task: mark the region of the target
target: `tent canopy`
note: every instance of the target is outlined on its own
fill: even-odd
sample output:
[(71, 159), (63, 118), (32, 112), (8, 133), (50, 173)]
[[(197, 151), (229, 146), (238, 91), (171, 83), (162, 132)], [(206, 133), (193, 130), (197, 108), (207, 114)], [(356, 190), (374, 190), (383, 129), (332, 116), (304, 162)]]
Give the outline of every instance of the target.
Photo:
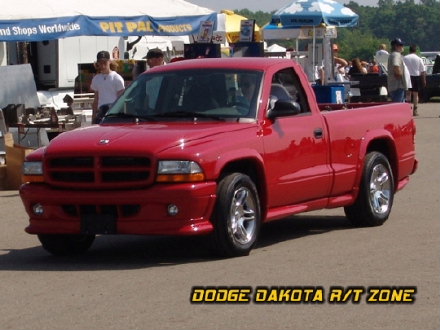
[[(247, 20), (247, 18), (241, 15), (237, 14), (230, 10), (221, 10), (218, 20), (219, 24), (217, 28), (218, 31), (225, 31), (227, 40), (230, 43), (234, 43), (239, 42), (240, 38), (241, 20)], [(258, 42), (262, 41), (262, 38), (259, 27), (256, 23), (254, 33), (255, 41)]]
[(345, 27), (352, 27), (357, 25), (358, 21), (358, 15), (353, 12), (352, 10), (333, 0), (296, 0), (276, 11), (272, 17), (271, 24), (281, 25), (287, 27), (318, 26), (323, 23), (330, 26)]
[(37, 4), (29, 0), (14, 0), (10, 5), (4, 6), (0, 12), (0, 41), (39, 41), (84, 35), (107, 36), (154, 35), (172, 36), (196, 34), (200, 26), (200, 22), (207, 20), (217, 22), (217, 14), (212, 10), (192, 4), (183, 0), (162, 0), (158, 2), (139, 0), (133, 0), (128, 3), (118, 0), (97, 0), (93, 1), (85, 0), (39, 0)]
[(358, 23), (359, 16), (350, 9), (335, 1), (331, 0), (294, 0), (289, 4), (276, 11), (273, 15), (270, 23), (263, 28), (265, 39), (271, 39), (284, 38), (289, 36), (295, 38), (294, 31), (298, 31), (300, 27), (323, 27), (327, 26), (342, 27), (355, 27)]

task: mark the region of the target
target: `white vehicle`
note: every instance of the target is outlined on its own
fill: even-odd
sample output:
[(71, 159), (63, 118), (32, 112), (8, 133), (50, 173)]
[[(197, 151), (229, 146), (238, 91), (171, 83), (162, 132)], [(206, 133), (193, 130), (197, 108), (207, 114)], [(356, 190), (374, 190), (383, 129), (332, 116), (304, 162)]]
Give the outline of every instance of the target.
[(420, 52), (420, 56), (423, 57), (424, 57), (432, 61), (432, 63), (433, 63), (437, 55), (440, 55), (440, 51), (428, 51), (426, 52)]

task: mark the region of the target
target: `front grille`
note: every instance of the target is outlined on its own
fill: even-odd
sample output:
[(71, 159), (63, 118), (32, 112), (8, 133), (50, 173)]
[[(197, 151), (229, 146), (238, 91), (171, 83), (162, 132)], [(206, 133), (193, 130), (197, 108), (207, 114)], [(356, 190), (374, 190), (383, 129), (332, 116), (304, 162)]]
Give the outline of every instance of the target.
[(151, 184), (152, 177), (151, 168), (151, 160), (147, 157), (125, 156), (105, 156), (99, 157), (89, 156), (69, 157), (48, 157), (45, 164), (46, 182), (58, 187), (73, 188), (106, 189), (118, 189), (137, 188)]
[(117, 218), (124, 218), (133, 216), (137, 214), (140, 210), (140, 205), (135, 204), (117, 205), (77, 205), (69, 204), (67, 205), (62, 205), (63, 211), (68, 215), (74, 217), (79, 217), (89, 215), (111, 215)]

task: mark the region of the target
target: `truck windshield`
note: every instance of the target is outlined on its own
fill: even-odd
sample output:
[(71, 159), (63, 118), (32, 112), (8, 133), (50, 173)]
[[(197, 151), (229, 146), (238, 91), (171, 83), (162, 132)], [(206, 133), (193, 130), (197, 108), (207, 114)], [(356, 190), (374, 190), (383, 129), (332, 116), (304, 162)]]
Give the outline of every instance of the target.
[(203, 120), (224, 120), (228, 118), (255, 118), (263, 72), (255, 71), (203, 69), (205, 70), (182, 70), (170, 72), (144, 74), (131, 84), (108, 112), (106, 117), (138, 118), (148, 120), (182, 120), (195, 118)]

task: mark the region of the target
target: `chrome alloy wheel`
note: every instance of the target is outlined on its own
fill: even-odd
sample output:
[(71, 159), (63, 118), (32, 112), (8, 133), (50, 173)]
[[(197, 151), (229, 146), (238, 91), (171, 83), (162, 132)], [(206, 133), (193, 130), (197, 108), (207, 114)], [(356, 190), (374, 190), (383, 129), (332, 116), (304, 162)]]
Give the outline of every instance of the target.
[(390, 205), (391, 191), (392, 190), (390, 176), (388, 171), (386, 167), (382, 164), (378, 164), (373, 167), (370, 179), (370, 204), (374, 212), (378, 214), (385, 214), (388, 210)]
[(243, 245), (248, 243), (254, 239), (257, 227), (255, 210), (256, 206), (256, 202), (252, 196), (253, 196), (248, 189), (244, 187), (241, 187), (235, 191), (231, 202), (230, 215), (228, 221), (228, 232), (232, 239), (237, 243)]

